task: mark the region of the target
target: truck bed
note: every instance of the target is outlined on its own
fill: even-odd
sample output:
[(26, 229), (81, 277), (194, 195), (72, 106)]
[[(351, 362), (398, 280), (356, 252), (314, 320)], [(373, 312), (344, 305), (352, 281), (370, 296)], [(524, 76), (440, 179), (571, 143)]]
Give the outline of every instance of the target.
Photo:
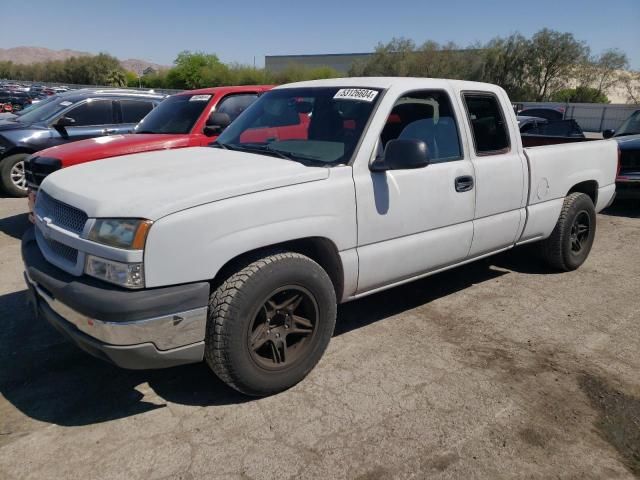
[(527, 203), (527, 218), (525, 227), (518, 243), (525, 243), (547, 237), (553, 229), (560, 214), (565, 196), (577, 185), (582, 184), (585, 190), (593, 192), (596, 211), (600, 211), (608, 205), (615, 195), (617, 166), (617, 143), (609, 140), (595, 140), (523, 148), (529, 167), (529, 195)]

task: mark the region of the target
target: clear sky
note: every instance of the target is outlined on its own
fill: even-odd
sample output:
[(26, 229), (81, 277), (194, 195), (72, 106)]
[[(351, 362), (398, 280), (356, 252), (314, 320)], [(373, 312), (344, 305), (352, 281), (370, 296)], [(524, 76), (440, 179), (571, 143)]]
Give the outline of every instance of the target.
[(158, 0), (154, 2), (115, 0), (104, 1), (86, 0), (28, 0), (6, 2), (2, 7), (2, 25), (0, 29), (0, 48), (20, 46), (38, 46), (56, 49), (68, 48), (96, 53), (105, 51), (121, 59), (138, 58), (169, 65), (181, 50), (199, 50), (217, 54), (225, 62), (253, 63), (254, 55), (258, 66), (264, 64), (264, 55), (362, 52), (371, 51), (378, 42), (401, 36), (410, 38), (419, 43), (430, 39), (440, 42), (453, 41), (463, 46), (518, 31), (527, 36), (544, 27), (571, 32), (579, 39), (586, 41), (595, 54), (607, 48), (619, 48), (626, 52), (634, 69), (640, 70), (640, 0), (532, 0), (399, 0), (393, 1), (359, 0), (235, 1)]

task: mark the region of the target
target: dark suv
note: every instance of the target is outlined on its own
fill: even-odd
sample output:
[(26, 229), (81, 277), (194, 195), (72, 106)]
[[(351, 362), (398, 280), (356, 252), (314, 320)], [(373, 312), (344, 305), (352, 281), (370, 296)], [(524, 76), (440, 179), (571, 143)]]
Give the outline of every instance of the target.
[(14, 196), (25, 196), (27, 192), (24, 164), (25, 159), (34, 152), (65, 143), (100, 136), (129, 133), (143, 117), (162, 101), (164, 95), (127, 90), (78, 90), (57, 96), (53, 101), (46, 101), (21, 115), (0, 121), (0, 185), (7, 194)]

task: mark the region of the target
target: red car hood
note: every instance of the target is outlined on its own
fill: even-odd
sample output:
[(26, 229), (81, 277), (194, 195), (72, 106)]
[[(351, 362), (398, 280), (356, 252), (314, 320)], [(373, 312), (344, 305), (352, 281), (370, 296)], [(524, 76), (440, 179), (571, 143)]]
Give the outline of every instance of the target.
[(37, 156), (60, 159), (63, 168), (78, 164), (111, 157), (159, 150), (185, 147), (189, 146), (189, 134), (128, 134), (99, 137), (70, 143), (46, 149), (38, 152)]

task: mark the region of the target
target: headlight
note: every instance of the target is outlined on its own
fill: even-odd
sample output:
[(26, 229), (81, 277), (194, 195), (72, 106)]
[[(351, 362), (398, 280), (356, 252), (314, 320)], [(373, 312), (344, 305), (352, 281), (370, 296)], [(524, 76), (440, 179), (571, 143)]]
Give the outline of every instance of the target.
[(151, 221), (142, 219), (97, 219), (89, 234), (88, 239), (105, 245), (119, 248), (139, 250), (144, 248), (147, 235), (152, 223)]
[(89, 275), (111, 283), (130, 288), (144, 288), (144, 271), (142, 263), (134, 263), (130, 264), (113, 261), (87, 254), (85, 264), (85, 273)]

